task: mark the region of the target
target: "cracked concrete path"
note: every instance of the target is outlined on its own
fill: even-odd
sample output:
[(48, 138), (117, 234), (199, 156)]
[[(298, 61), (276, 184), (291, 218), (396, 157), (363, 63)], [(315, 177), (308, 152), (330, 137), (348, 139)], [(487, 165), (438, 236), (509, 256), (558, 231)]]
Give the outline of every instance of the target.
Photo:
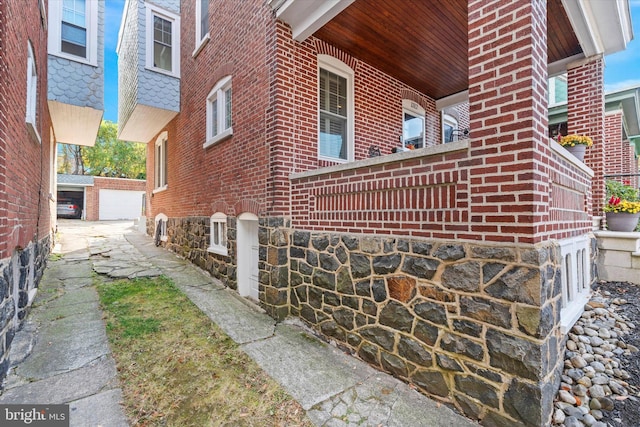
[(0, 404), (69, 404), (70, 426), (85, 427), (95, 426), (118, 427), (129, 425), (121, 406), (122, 396), (118, 386), (115, 362), (111, 356), (97, 293), (94, 287), (87, 237), (100, 232), (89, 227), (63, 227), (59, 247), (53, 252), (59, 254), (59, 259), (54, 255), (49, 261), (28, 317), (14, 337), (9, 356), (11, 367), (0, 396)]
[[(166, 275), (215, 323), (307, 410), (308, 418), (317, 426), (389, 426), (470, 427), (478, 424), (427, 398), (400, 381), (316, 338), (296, 319), (277, 324), (260, 309), (187, 261), (166, 250), (156, 247), (151, 238), (134, 230), (130, 223), (62, 222), (60, 228), (64, 236), (63, 249), (69, 250), (61, 260), (50, 263), (31, 315), (14, 341), (17, 364), (10, 376), (7, 390), (0, 397), (0, 404), (15, 401), (34, 403), (71, 403), (71, 425), (80, 426), (90, 425), (114, 426), (127, 425), (119, 406), (121, 395), (117, 386), (115, 366), (109, 353), (103, 326), (98, 327), (100, 313), (94, 288), (90, 287), (91, 267), (96, 273), (115, 278)], [(63, 333), (74, 330), (83, 338), (78, 340)], [(72, 348), (75, 356), (56, 354)]]

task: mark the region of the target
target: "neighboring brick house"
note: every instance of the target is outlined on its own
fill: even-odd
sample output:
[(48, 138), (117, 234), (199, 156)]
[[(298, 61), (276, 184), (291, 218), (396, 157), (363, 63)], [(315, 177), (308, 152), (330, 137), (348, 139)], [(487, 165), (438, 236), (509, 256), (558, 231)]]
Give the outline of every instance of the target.
[[(305, 0), (126, 1), (119, 42), (120, 138), (147, 143), (147, 229), (168, 247), (211, 273), (237, 292), (258, 302), (275, 319), (296, 315), (344, 349), (449, 403), (486, 425), (548, 425), (553, 396), (559, 384), (566, 333), (581, 312), (594, 279), (595, 240), (592, 234), (592, 178), (603, 175), (576, 160), (548, 137), (547, 76), (568, 70), (569, 127), (596, 140), (589, 164), (603, 165), (603, 54), (624, 49), (632, 34), (627, 2), (592, 2), (465, 0), (415, 2), (390, 9), (384, 0), (313, 2)], [(422, 148), (403, 152), (408, 143)], [(456, 129), (458, 138), (444, 138)]]
[[(640, 88), (635, 87), (605, 93), (604, 142), (606, 153), (606, 159), (604, 163), (602, 179), (612, 179), (629, 184), (638, 189), (639, 184), (639, 165), (638, 160), (640, 152)], [(549, 123), (549, 135), (555, 138), (558, 134), (567, 135), (567, 97), (566, 74), (550, 79), (550, 86)], [(602, 212), (593, 211), (597, 215)]]
[[(98, 55), (99, 40), (98, 32), (102, 32), (102, 2), (87, 2), (87, 10), (73, 10), (73, 23), (62, 18), (62, 0), (30, 0), (26, 1), (0, 1), (0, 379), (4, 376), (9, 365), (8, 355), (14, 333), (26, 315), (36, 293), (51, 248), (56, 215), (55, 202), (56, 187), (55, 156), (57, 142), (72, 142), (90, 145), (95, 138), (102, 113), (102, 54)], [(88, 106), (84, 96), (78, 94), (84, 91), (100, 101)], [(92, 109), (100, 116), (94, 128), (88, 113)], [(73, 25), (76, 32), (62, 34), (62, 27)], [(72, 68), (75, 61), (84, 62), (79, 68)], [(99, 69), (95, 75), (88, 75), (87, 70)], [(89, 60), (85, 56), (90, 53), (98, 56)]]

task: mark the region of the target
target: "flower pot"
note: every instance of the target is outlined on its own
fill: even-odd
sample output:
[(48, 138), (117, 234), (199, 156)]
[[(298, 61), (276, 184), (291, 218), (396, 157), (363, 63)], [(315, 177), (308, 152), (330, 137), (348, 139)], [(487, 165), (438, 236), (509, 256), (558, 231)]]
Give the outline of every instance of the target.
[(613, 231), (631, 232), (634, 231), (637, 225), (640, 218), (640, 213), (606, 212), (606, 218), (607, 226), (608, 230)]
[(582, 144), (577, 144), (579, 145), (571, 146), (564, 146), (565, 149), (575, 157), (582, 162), (584, 162), (585, 151), (586, 151), (587, 146)]

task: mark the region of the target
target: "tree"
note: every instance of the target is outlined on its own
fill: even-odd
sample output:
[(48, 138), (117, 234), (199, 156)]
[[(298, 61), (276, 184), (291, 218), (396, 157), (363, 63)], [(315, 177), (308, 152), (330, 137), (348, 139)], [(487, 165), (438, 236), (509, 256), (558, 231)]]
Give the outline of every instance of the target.
[(121, 141), (117, 139), (117, 124), (109, 121), (102, 121), (94, 146), (90, 147), (63, 144), (59, 156), (58, 173), (83, 174), (97, 176), (142, 179), (146, 179), (146, 144)]

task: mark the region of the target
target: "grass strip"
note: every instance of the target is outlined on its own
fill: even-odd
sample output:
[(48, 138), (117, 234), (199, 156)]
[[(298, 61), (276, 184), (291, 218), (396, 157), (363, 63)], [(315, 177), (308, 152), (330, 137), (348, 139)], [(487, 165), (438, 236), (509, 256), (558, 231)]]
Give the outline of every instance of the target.
[(107, 325), (107, 333), (116, 362), (123, 391), (127, 415), (134, 426), (312, 426), (301, 406), (294, 400), (205, 315), (166, 277), (114, 281), (97, 285)]

